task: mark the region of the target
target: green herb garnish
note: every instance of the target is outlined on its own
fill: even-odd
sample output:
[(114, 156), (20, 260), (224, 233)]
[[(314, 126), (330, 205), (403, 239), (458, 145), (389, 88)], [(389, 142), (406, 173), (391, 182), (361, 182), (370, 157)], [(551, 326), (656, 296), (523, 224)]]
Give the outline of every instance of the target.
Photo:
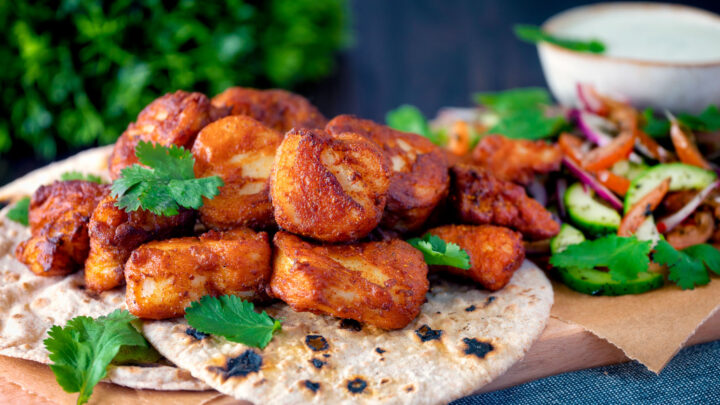
[(196, 179), (193, 171), (194, 159), (190, 151), (176, 146), (167, 147), (141, 141), (136, 147), (135, 152), (140, 163), (149, 167), (144, 167), (136, 164), (122, 169), (120, 178), (114, 181), (111, 188), (113, 196), (119, 199), (115, 205), (129, 212), (139, 209), (144, 209), (158, 215), (168, 216), (177, 215), (179, 207), (193, 208), (197, 209), (203, 205), (203, 197), (212, 198), (219, 193), (218, 188), (224, 184), (220, 177), (214, 176)]
[(411, 245), (422, 252), (425, 260), (428, 265), (441, 265), (459, 268), (467, 270), (471, 267), (468, 253), (464, 250), (454, 243), (449, 243), (438, 237), (429, 233), (420, 238), (415, 238), (408, 240)]
[(76, 171), (70, 171), (62, 174), (60, 179), (63, 181), (78, 180), (82, 180), (99, 184), (103, 184), (104, 183), (103, 179), (99, 176), (92, 174), (86, 174)]
[(521, 139), (540, 139), (554, 136), (568, 124), (563, 116), (548, 116), (545, 109), (551, 102), (550, 94), (543, 88), (520, 88), (506, 91), (487, 93), (476, 93), (473, 97), (476, 102), (489, 108), (498, 119), (488, 132), (503, 135), (510, 138)]
[(656, 245), (653, 259), (656, 263), (668, 266), (668, 280), (675, 282), (682, 290), (692, 289), (696, 286), (708, 284), (710, 281), (708, 269), (716, 274), (720, 275), (720, 251), (708, 244), (703, 244), (695, 245), (679, 251), (674, 248), (666, 241), (662, 240)]
[(436, 145), (443, 146), (444, 142), (440, 134), (432, 132), (428, 124), (428, 121), (417, 107), (405, 104), (393, 110), (389, 111), (386, 115), (386, 124), (390, 127), (397, 130), (405, 132), (415, 133), (427, 138)]
[(30, 197), (24, 197), (16, 202), (14, 206), (7, 212), (7, 218), (11, 220), (26, 226), (30, 225), (29, 224), (29, 213)]
[(605, 52), (605, 45), (600, 41), (596, 39), (587, 40), (587, 41), (564, 38), (557, 37), (544, 31), (539, 26), (518, 24), (513, 27), (514, 32), (517, 37), (523, 41), (535, 44), (541, 42), (546, 42), (557, 45), (561, 47), (575, 51), (593, 53), (599, 54)]
[(231, 341), (258, 348), (265, 348), (275, 333), (281, 330), (281, 322), (271, 317), (264, 311), (260, 313), (255, 312), (253, 304), (233, 295), (225, 295), (220, 297), (204, 296), (198, 301), (192, 303), (186, 310), (185, 318), (191, 327), (203, 333), (222, 336)]
[(651, 241), (640, 241), (633, 237), (621, 237), (614, 235), (609, 235), (598, 239), (568, 246), (566, 250), (553, 254), (549, 262), (554, 266), (569, 269), (591, 269), (599, 267), (604, 267), (608, 269), (612, 279), (619, 281), (626, 281), (635, 279), (639, 273), (647, 272), (649, 265), (649, 254), (651, 247)]
[[(136, 318), (127, 311), (116, 310), (108, 315), (95, 319), (83, 316), (73, 318), (63, 327), (55, 325), (48, 332), (49, 337), (44, 341), (46, 349), (50, 352), (49, 357), (53, 363), (50, 367), (63, 390), (70, 393), (78, 392), (77, 405), (87, 402), (93, 391), (95, 385), (106, 376), (107, 367), (118, 354), (122, 347), (130, 346), (146, 349), (145, 354), (150, 347), (143, 337), (131, 324)], [(135, 352), (135, 359), (139, 352)]]
[[(681, 125), (692, 131), (703, 132), (710, 132), (720, 130), (720, 109), (714, 105), (710, 105), (697, 116), (691, 114), (683, 113), (677, 114), (677, 119)], [(643, 111), (642, 115), (645, 121), (643, 128), (644, 132), (653, 137), (664, 137), (669, 135), (671, 124), (667, 119), (656, 117), (653, 108), (648, 108)]]

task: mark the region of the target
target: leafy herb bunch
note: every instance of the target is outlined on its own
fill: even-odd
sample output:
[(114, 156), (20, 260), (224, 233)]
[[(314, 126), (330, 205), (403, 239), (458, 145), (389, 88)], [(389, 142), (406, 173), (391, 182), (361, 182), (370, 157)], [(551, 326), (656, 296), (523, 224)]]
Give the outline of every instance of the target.
[(346, 0), (282, 0), (254, 1), (232, 0), (213, 2), (194, 0), (157, 1), (123, 0), (104, 2), (97, 0), (35, 1), (0, 1), (0, 21), (5, 33), (0, 40), (0, 100), (0, 153), (6, 153), (14, 147), (24, 143), (33, 148), (39, 157), (52, 160), (60, 147), (79, 148), (97, 143), (106, 144), (114, 141), (141, 108), (170, 89), (189, 89), (214, 94), (232, 85), (245, 85), (291, 87), (298, 83), (322, 78), (333, 70), (335, 52), (348, 43)]

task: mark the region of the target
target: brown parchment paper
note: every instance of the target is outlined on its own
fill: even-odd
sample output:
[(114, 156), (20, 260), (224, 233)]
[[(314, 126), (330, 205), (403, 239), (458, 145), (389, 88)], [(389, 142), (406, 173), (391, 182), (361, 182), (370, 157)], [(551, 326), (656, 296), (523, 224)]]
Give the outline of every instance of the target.
[(637, 360), (653, 372), (658, 373), (681, 348), (703, 322), (720, 308), (720, 279), (714, 276), (708, 285), (684, 291), (674, 286), (667, 286), (644, 294), (613, 297), (591, 296), (575, 292), (560, 283), (554, 282), (555, 302), (550, 316), (576, 324), (617, 346), (630, 358)]

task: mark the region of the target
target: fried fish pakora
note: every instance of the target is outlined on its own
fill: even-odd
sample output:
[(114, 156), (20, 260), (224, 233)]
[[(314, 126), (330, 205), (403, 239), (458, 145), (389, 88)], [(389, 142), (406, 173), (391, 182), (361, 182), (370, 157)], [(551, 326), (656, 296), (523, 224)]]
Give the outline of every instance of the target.
[(42, 186), (36, 190), (31, 199), (29, 210), (29, 223), (32, 237), (18, 245), (16, 252), (17, 259), (28, 266), (31, 271), (40, 276), (55, 276), (66, 275), (79, 269), (87, 258), (89, 250), (88, 223), (93, 211), (109, 188), (105, 185), (79, 180), (57, 181), (49, 185)]
[(382, 221), (383, 227), (401, 232), (410, 232), (420, 229), (434, 209), (444, 198), (447, 194), (449, 182), (447, 157), (443, 151), (427, 139), (417, 134), (401, 132), (377, 123), (347, 115), (336, 116), (325, 128), (333, 134), (348, 132), (359, 133), (376, 143), (390, 159), (392, 174), (387, 204)]
[(145, 210), (138, 210), (129, 213), (115, 206), (116, 199), (108, 194), (98, 205), (92, 215), (89, 225), (90, 251), (85, 264), (85, 281), (87, 288), (96, 291), (104, 291), (122, 285), (124, 281), (123, 270), (127, 260), (134, 249), (146, 242), (191, 234), (195, 220), (195, 212), (191, 210), (181, 209), (178, 215), (170, 216), (159, 216)]
[(456, 165), (451, 170), (452, 182), (450, 200), (462, 222), (473, 224), (490, 224), (511, 227), (531, 239), (545, 239), (555, 236), (559, 231), (560, 227), (549, 212), (539, 203), (528, 196), (522, 187), (514, 183), (498, 179), (483, 169), (466, 165)]
[(262, 90), (239, 87), (231, 87), (212, 98), (212, 105), (217, 108), (230, 107), (230, 114), (249, 116), (269, 127), (283, 134), (294, 128), (304, 128), (319, 129), (324, 127), (327, 121), (317, 108), (302, 96), (278, 89)]
[(271, 294), (287, 303), (294, 311), (320, 313), (352, 319), (386, 329), (401, 329), (417, 317), (429, 286), (427, 278), (427, 266), (421, 253), (406, 242), (397, 239), (383, 242), (372, 242), (350, 245), (314, 245), (286, 232), (278, 232), (273, 239), (276, 248), (270, 285)]
[(268, 235), (264, 232), (256, 233), (246, 227), (233, 230), (224, 232), (210, 231), (198, 237), (189, 237), (150, 242), (133, 251), (125, 267), (125, 278), (127, 283), (126, 300), (129, 311), (140, 318), (153, 319), (166, 319), (184, 315), (186, 306), (206, 295), (215, 296), (229, 294), (239, 296), (246, 300), (265, 299), (265, 289), (271, 276), (271, 249)]
[(543, 141), (533, 141), (521, 139), (510, 139), (500, 135), (492, 135), (482, 138), (472, 153), (472, 163), (485, 168), (496, 177), (502, 180), (510, 181), (520, 184), (526, 185), (533, 181), (535, 175), (560, 170), (562, 152), (557, 144), (550, 144)]
[(379, 223), (385, 207), (390, 177), (387, 160), (374, 143), (355, 133), (343, 133), (333, 136), (323, 130), (295, 129), (287, 133), (276, 154), (270, 184), (271, 199), (277, 224), (285, 230), (322, 241), (333, 242), (346, 242), (362, 238), (372, 231)]
[(203, 206), (199, 209), (200, 219), (206, 226), (215, 229), (228, 229), (243, 226), (259, 229), (271, 228), (274, 224), (273, 212), (269, 197), (269, 180), (276, 150), (282, 141), (283, 135), (276, 131), (266, 127), (252, 118), (238, 115), (224, 118), (208, 125), (200, 131), (192, 150), (195, 161), (195, 174), (198, 178), (217, 175), (223, 179), (225, 185), (219, 189), (219, 194), (212, 199), (203, 198)]
[[(138, 116), (136, 122), (130, 124), (123, 134), (118, 139), (110, 156), (109, 165), (111, 179), (119, 178), (122, 168), (138, 163), (135, 153), (135, 148), (139, 141), (158, 143), (164, 146), (176, 145), (187, 148), (191, 147), (199, 131), (211, 121), (211, 109), (210, 100), (204, 95), (200, 93), (190, 93), (179, 90), (174, 93), (169, 93), (155, 100), (143, 109)], [(212, 115), (216, 118), (220, 115), (216, 112)]]
[(440, 238), (447, 242), (454, 243), (467, 252), (470, 258), (471, 269), (466, 270), (449, 266), (431, 266), (431, 270), (439, 270), (470, 278), (489, 290), (496, 291), (504, 287), (510, 280), (513, 274), (521, 265), (525, 257), (525, 251), (520, 234), (507, 228), (489, 225), (447, 225), (428, 230), (427, 232)]

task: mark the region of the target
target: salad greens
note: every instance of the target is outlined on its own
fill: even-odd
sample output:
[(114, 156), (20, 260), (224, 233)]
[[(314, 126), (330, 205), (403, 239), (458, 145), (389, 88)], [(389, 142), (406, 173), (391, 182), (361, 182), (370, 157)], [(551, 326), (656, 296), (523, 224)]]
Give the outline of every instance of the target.
[(489, 133), (501, 134), (509, 138), (522, 139), (539, 139), (551, 137), (557, 135), (563, 128), (567, 126), (567, 122), (562, 115), (548, 115), (547, 108), (551, 102), (551, 98), (548, 92), (541, 88), (520, 88), (499, 92), (493, 92), (477, 93), (473, 95), (474, 100), (479, 104), (488, 108), (497, 118), (495, 125), (488, 130)]

